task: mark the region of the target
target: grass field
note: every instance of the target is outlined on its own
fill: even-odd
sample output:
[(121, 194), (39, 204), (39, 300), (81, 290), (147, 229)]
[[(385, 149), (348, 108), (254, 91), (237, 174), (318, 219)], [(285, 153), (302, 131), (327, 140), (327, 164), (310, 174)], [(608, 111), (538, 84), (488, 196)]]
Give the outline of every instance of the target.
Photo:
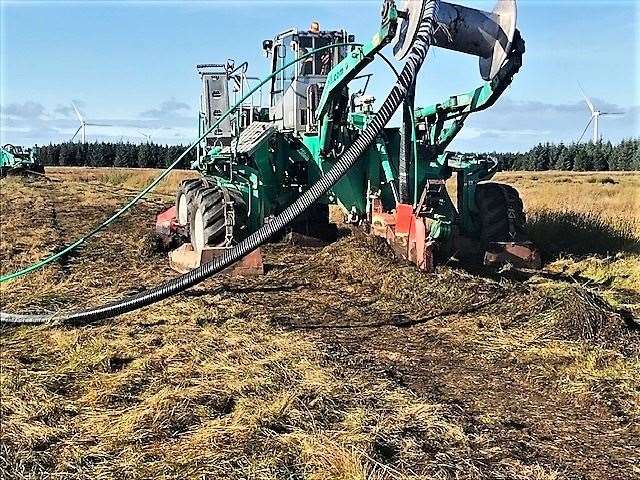
[[(567, 174), (511, 172), (497, 178), (520, 189), (529, 215), (529, 230), (546, 257), (545, 273), (528, 278), (469, 271), (446, 265), (426, 275), (393, 259), (384, 246), (356, 232), (323, 249), (274, 244), (265, 248), (267, 274), (249, 279), (219, 276), (165, 302), (122, 317), (90, 325), (4, 328), (0, 331), (0, 478), (91, 478), (530, 479), (627, 479), (640, 477), (640, 334), (635, 326), (640, 317), (640, 173)], [(173, 276), (164, 254), (155, 251), (151, 233), (155, 214), (173, 201), (173, 191), (186, 172), (176, 172), (151, 197), (75, 255), (23, 279), (2, 286), (2, 310), (39, 312), (92, 305), (145, 289)], [(153, 177), (155, 171), (55, 169), (46, 172), (53, 180), (1, 179), (0, 256), (2, 274), (20, 268), (63, 246), (117, 208)]]

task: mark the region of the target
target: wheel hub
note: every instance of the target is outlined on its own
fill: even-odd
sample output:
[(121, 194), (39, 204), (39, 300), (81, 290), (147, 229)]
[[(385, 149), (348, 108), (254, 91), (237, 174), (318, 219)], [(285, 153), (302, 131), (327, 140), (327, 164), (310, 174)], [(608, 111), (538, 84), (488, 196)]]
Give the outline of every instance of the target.
[(194, 250), (198, 251), (202, 251), (205, 246), (205, 239), (203, 213), (201, 207), (198, 207), (195, 213), (193, 227), (192, 237)]
[(186, 195), (181, 195), (178, 204), (178, 221), (180, 225), (188, 225), (188, 204), (187, 200)]

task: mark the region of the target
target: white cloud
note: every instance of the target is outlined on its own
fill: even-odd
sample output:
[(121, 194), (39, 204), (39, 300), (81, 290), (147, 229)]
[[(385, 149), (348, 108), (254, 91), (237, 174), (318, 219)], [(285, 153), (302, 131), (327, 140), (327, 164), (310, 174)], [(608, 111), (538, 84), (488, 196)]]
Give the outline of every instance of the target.
[[(567, 143), (578, 140), (590, 117), (590, 113), (583, 101), (563, 104), (554, 104), (535, 101), (516, 101), (506, 98), (487, 110), (473, 114), (469, 117), (464, 128), (452, 145), (452, 149), (464, 151), (506, 151), (527, 150), (538, 143), (553, 142), (563, 142)], [(602, 134), (605, 139), (617, 142), (624, 138), (640, 136), (640, 106), (625, 107), (609, 103), (596, 98), (593, 103), (601, 110), (624, 112), (622, 116), (601, 117), (600, 125)]]
[[(87, 119), (90, 123), (108, 124), (112, 126), (87, 126), (87, 141), (117, 141), (121, 140), (134, 142), (146, 140), (144, 134), (151, 135), (154, 142), (171, 144), (190, 142), (195, 139), (196, 132), (194, 119), (188, 114), (189, 106), (185, 103), (172, 99), (161, 103), (158, 107), (146, 111), (132, 118), (111, 118), (91, 117)], [(41, 103), (30, 101), (23, 103), (13, 103), (2, 106), (0, 119), (2, 126), (0, 133), (0, 142), (27, 145), (66, 141), (71, 138), (79, 126), (70, 102), (66, 104), (60, 104), (48, 111)], [(77, 106), (82, 109), (86, 107), (85, 102), (74, 100)]]
[(189, 105), (183, 102), (176, 101), (175, 99), (171, 99), (161, 103), (159, 107), (141, 113), (141, 116), (144, 117), (158, 119), (163, 119), (178, 115), (183, 111), (191, 109)]
[(2, 107), (1, 111), (3, 116), (7, 116), (16, 119), (20, 119), (31, 120), (40, 118), (44, 115), (45, 109), (43, 105), (39, 103), (31, 101), (28, 101), (23, 103), (10, 103)]

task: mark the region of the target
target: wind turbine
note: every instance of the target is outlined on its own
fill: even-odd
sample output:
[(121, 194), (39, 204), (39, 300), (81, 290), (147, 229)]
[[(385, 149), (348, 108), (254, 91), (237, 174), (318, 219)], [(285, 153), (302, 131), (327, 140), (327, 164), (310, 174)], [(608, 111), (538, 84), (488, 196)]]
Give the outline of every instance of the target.
[(151, 135), (144, 132), (140, 130), (138, 130), (138, 133), (147, 139), (147, 143), (152, 143)]
[(81, 133), (81, 138), (82, 144), (86, 143), (86, 126), (104, 126), (108, 127), (113, 125), (92, 123), (88, 123), (84, 118), (77, 107), (74, 102), (71, 102), (74, 110), (79, 121), (80, 121), (80, 125), (76, 131), (71, 139), (71, 143), (80, 131)]
[(593, 122), (594, 126), (593, 131), (593, 138), (592, 140), (594, 144), (600, 140), (599, 129), (599, 119), (601, 116), (614, 115), (624, 115), (624, 112), (602, 112), (598, 110), (590, 99), (585, 92), (581, 84), (578, 83), (588, 107), (591, 113), (591, 117), (584, 130), (578, 142), (579, 143), (581, 142), (590, 126)]

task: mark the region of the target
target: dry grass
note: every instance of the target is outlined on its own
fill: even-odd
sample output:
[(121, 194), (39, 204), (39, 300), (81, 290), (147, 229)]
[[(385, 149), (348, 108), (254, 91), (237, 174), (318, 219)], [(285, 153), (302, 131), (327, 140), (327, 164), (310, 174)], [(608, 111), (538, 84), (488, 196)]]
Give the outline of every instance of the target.
[[(2, 441), (7, 472), (14, 476), (61, 474), (90, 478), (111, 478), (115, 475), (127, 478), (176, 478), (208, 476), (215, 478), (373, 478), (389, 469), (376, 459), (376, 438), (403, 438), (402, 425), (412, 425), (442, 444), (465, 442), (460, 428), (439, 414), (438, 406), (420, 402), (409, 392), (367, 375), (351, 376), (347, 383), (334, 368), (327, 366), (315, 346), (294, 333), (276, 332), (262, 317), (242, 312), (234, 301), (221, 320), (204, 301), (190, 298), (150, 311), (120, 324), (51, 332), (45, 329), (21, 330), (4, 339), (2, 360), (3, 420)], [(403, 455), (420, 454), (405, 448)], [(191, 321), (184, 323), (186, 311)]]
[(499, 173), (496, 180), (515, 185), (524, 199), (529, 219), (529, 229), (531, 237), (543, 250), (548, 257), (557, 257), (563, 255), (615, 254), (620, 252), (640, 253), (640, 175), (630, 172), (568, 173), (553, 172)]
[(614, 226), (620, 226), (624, 230), (632, 230), (640, 237), (640, 172), (597, 172), (593, 173), (575, 172), (503, 172), (496, 176), (494, 180), (512, 184), (517, 187), (525, 201), (526, 209), (531, 212), (550, 210), (558, 212), (573, 212), (585, 214), (590, 217), (596, 216), (607, 220)]
[[(577, 284), (539, 278), (523, 283), (445, 268), (429, 276), (394, 261), (379, 243), (354, 235), (321, 250), (280, 246), (267, 248), (268, 275), (252, 280), (217, 277), (173, 299), (115, 320), (82, 327), (25, 327), (0, 330), (1, 469), (3, 478), (305, 478), (317, 479), (492, 478), (514, 479), (631, 478), (639, 473), (633, 462), (638, 434), (640, 375), (638, 336), (600, 295), (633, 309), (639, 303), (632, 295), (639, 262), (635, 253), (623, 253), (622, 258), (559, 253), (551, 268), (579, 279)], [(179, 173), (152, 198), (90, 243), (76, 256), (32, 276), (2, 286), (2, 309), (39, 311), (93, 304), (153, 285), (171, 276), (164, 256), (149, 249), (149, 238), (139, 232), (150, 231), (154, 214), (171, 201)], [(0, 254), (3, 273), (19, 268), (68, 242), (123, 203), (123, 188), (137, 189), (155, 173), (54, 169), (60, 182), (30, 182), (19, 179), (3, 179)], [(532, 174), (511, 174), (503, 179), (520, 187), (529, 210), (557, 208), (552, 191), (565, 184), (566, 210), (589, 213), (586, 200), (569, 195), (565, 182), (531, 180)], [(613, 211), (597, 210), (598, 218), (626, 219), (613, 206), (625, 203), (615, 191), (606, 197)], [(623, 185), (590, 182), (587, 176), (576, 193)]]
[[(49, 167), (46, 174), (53, 178), (59, 178), (96, 185), (102, 184), (127, 190), (132, 190), (135, 194), (145, 187), (159, 175), (161, 171), (156, 169), (122, 168), (99, 168)], [(160, 195), (168, 196), (173, 198), (181, 181), (187, 178), (197, 178), (197, 173), (186, 170), (173, 170), (158, 186), (154, 192)]]

